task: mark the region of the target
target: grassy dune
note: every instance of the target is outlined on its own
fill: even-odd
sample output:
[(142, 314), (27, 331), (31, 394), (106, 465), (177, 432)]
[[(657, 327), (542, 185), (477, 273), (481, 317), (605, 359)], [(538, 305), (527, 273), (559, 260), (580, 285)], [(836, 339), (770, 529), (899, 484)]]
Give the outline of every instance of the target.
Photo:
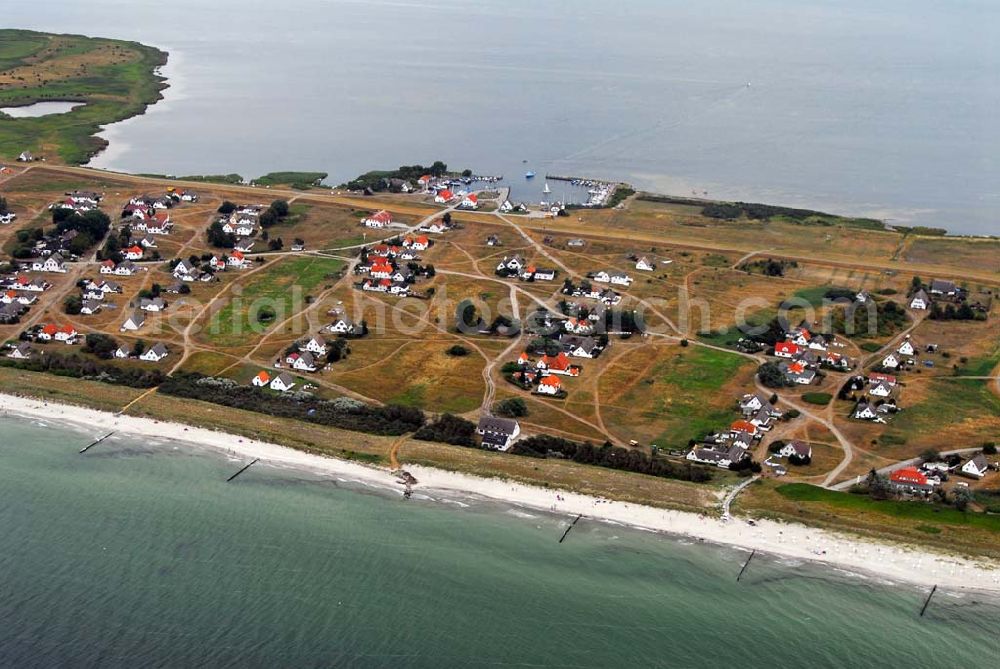
[(0, 106), (23, 106), (45, 101), (72, 101), (86, 104), (68, 113), (35, 118), (11, 118), (0, 114), (0, 157), (12, 159), (25, 150), (47, 159), (73, 164), (83, 163), (106, 146), (105, 141), (95, 136), (101, 126), (142, 114), (147, 106), (159, 100), (166, 83), (154, 70), (166, 62), (167, 54), (157, 49), (133, 42), (71, 35), (58, 35), (19, 30), (0, 30)]

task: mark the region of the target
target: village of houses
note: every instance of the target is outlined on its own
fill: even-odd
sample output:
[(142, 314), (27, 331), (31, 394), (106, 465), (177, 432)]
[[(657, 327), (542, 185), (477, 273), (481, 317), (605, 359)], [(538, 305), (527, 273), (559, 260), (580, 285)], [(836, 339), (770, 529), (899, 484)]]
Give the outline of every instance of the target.
[[(477, 345), (493, 354), (483, 393), (487, 399), (521, 397), (540, 409), (520, 419), (495, 415), (491, 402), (454, 402), (477, 420), (484, 448), (507, 450), (523, 435), (548, 431), (658, 451), (664, 456), (716, 469), (757, 471), (774, 476), (803, 475), (821, 482), (841, 457), (815, 458), (814, 447), (828, 453), (845, 447), (831, 436), (830, 425), (865, 436), (907, 419), (908, 377), (939, 372), (946, 349), (914, 327), (869, 353), (842, 336), (824, 336), (808, 323), (792, 324), (774, 345), (733, 351), (755, 364), (775, 362), (785, 382), (765, 389), (753, 376), (742, 376), (743, 388), (726, 385), (726, 395), (711, 398), (716, 408), (727, 407), (732, 419), (700, 433), (685, 433), (664, 444), (630, 431), (625, 419), (611, 432), (606, 420), (564, 419), (548, 424), (533, 416), (572, 414), (604, 387), (600, 384), (643, 346), (699, 348), (697, 336), (659, 337), (626, 316), (643, 307), (647, 298), (701, 269), (663, 245), (653, 248), (588, 238), (585, 230), (558, 234), (519, 227), (514, 205), (501, 194), (484, 207), (480, 194), (453, 190), (455, 183), (427, 176), (358, 213), (358, 197), (347, 208), (355, 214), (341, 232), (354, 242), (340, 248), (304, 237), (276, 250), (260, 222), (268, 206), (232, 196), (234, 207), (219, 211), (227, 195), (167, 187), (152, 195), (119, 192), (110, 205), (107, 192), (74, 189), (36, 210), (41, 218), (58, 208), (78, 213), (104, 210), (113, 221), (108, 235), (122, 240), (114, 256), (97, 260), (102, 241), (82, 255), (72, 253), (73, 229), (35, 239), (30, 258), (16, 258), (1, 279), (0, 322), (8, 335), (7, 358), (24, 361), (66, 345), (82, 349), (88, 334), (101, 333), (116, 338), (115, 359), (182, 370), (190, 360), (206, 355), (204, 340), (196, 347), (187, 327), (204, 316), (185, 305), (196, 292), (204, 304), (283, 256), (338, 258), (349, 268), (314, 310), (323, 320), (292, 338), (258, 339), (246, 357), (232, 356), (244, 383), (272, 393), (346, 391), (381, 402), (392, 397), (370, 397), (365, 382), (352, 376), (358, 353), (392, 336), (369, 332), (363, 316), (371, 304), (393, 305), (406, 298), (426, 301), (445, 284), (464, 282), (485, 294), (516, 295), (522, 310), (447, 339)], [(901, 493), (922, 495), (954, 474), (976, 481), (995, 476), (996, 460), (974, 450), (975, 444), (941, 444), (940, 451), (966, 451), (965, 457), (890, 469), (891, 481)], [(907, 292), (905, 307), (918, 325), (935, 303), (958, 301), (964, 289), (951, 280), (936, 278)], [(233, 244), (217, 248), (206, 241), (206, 229), (214, 224)], [(822, 409), (803, 402), (803, 396), (825, 392), (837, 398)], [(810, 424), (824, 434), (819, 443), (808, 438)], [(166, 324), (168, 315), (181, 310), (180, 325)], [(461, 375), (462, 358), (443, 366)], [(452, 333), (454, 314), (444, 314), (445, 329)], [(874, 299), (868, 291), (858, 290), (856, 302)], [(450, 384), (446, 374), (427, 383)]]

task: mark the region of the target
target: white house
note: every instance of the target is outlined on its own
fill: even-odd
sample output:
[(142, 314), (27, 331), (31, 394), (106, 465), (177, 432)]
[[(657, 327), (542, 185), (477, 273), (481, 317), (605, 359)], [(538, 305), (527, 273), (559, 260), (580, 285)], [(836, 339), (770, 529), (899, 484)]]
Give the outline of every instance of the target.
[(181, 260), (175, 267), (173, 271), (173, 277), (186, 281), (193, 281), (197, 270), (197, 268), (186, 260)]
[(271, 379), (270, 374), (265, 370), (261, 370), (251, 381), (252, 385), (256, 387), (266, 387), (270, 383)]
[(507, 270), (516, 272), (520, 274), (524, 266), (525, 262), (523, 258), (519, 255), (515, 255), (510, 257), (505, 256), (500, 262), (497, 267), (498, 272), (499, 271)]
[(792, 440), (788, 442), (780, 449), (779, 454), (784, 457), (790, 457), (794, 455), (803, 458), (812, 458), (812, 451), (811, 446), (804, 442)]
[(882, 366), (889, 369), (895, 369), (899, 367), (900, 361), (898, 357), (894, 354), (891, 353), (882, 360)]
[(60, 273), (66, 273), (67, 269), (63, 257), (58, 253), (53, 253), (43, 261), (37, 261), (33, 262), (32, 267), (33, 271), (38, 271)]
[(123, 257), (129, 260), (140, 260), (143, 258), (144, 252), (143, 248), (139, 246), (133, 246), (123, 250), (122, 253)]
[(988, 471), (989, 467), (988, 463), (984, 455), (980, 453), (965, 463), (961, 468), (961, 473), (977, 478), (983, 478)]
[(140, 329), (144, 325), (145, 319), (145, 314), (141, 311), (136, 311), (122, 324), (121, 329), (123, 331), (135, 331)]
[(114, 267), (113, 274), (117, 276), (131, 276), (137, 272), (138, 268), (135, 264), (128, 260), (127, 260), (120, 263)]
[(855, 419), (866, 420), (873, 420), (878, 417), (875, 407), (865, 400), (862, 400), (858, 402), (852, 415)]
[(161, 343), (158, 343), (145, 351), (139, 356), (140, 360), (148, 362), (159, 362), (168, 355), (168, 350), (165, 345)]
[(142, 311), (153, 312), (161, 312), (166, 308), (166, 304), (164, 300), (158, 296), (154, 298), (140, 298), (140, 308)]
[(593, 281), (601, 283), (609, 283), (617, 285), (628, 286), (630, 285), (633, 279), (628, 275), (622, 272), (616, 271), (609, 271), (603, 270), (594, 274)]
[(906, 337), (897, 350), (900, 355), (909, 357), (914, 355), (916, 351), (912, 341), (909, 337)]
[(503, 451), (507, 451), (520, 434), (520, 427), (516, 420), (483, 415), (479, 420), (476, 432), (482, 436), (482, 443), (485, 448)]
[(910, 303), (910, 308), (917, 310), (925, 310), (929, 308), (930, 304), (930, 299), (927, 294), (923, 289), (919, 289), (912, 297)]
[(655, 264), (646, 257), (641, 257), (643, 258), (639, 258), (635, 265), (635, 269), (642, 271), (655, 271)]
[(120, 359), (127, 359), (131, 356), (131, 350), (124, 346), (119, 346), (114, 353), (114, 357)]
[(364, 227), (375, 228), (381, 228), (388, 227), (392, 222), (391, 214), (387, 211), (383, 209), (376, 212), (361, 220)]
[[(81, 304), (80, 313), (84, 315), (93, 315), (99, 312), (102, 308), (102, 304), (100, 301), (92, 299), (84, 299)], [(103, 294), (101, 294), (101, 295), (103, 299)]]
[(478, 199), (477, 195), (473, 194), (469, 194), (465, 196), (460, 205), (461, 208), (469, 210), (474, 210), (478, 209)]
[(541, 394), (556, 395), (561, 391), (561, 381), (555, 376), (549, 375), (542, 378), (537, 388), (537, 392)]
[(338, 334), (353, 334), (356, 330), (356, 326), (350, 319), (344, 318), (340, 318), (327, 326), (327, 331)]
[(315, 355), (322, 356), (326, 355), (328, 350), (328, 346), (326, 341), (320, 337), (312, 337), (303, 347), (303, 349)]
[(286, 373), (281, 373), (272, 380), (269, 387), (274, 390), (281, 392), (286, 392), (292, 389), (295, 385), (295, 384), (292, 376)]
[(234, 250), (232, 254), (228, 257), (227, 264), (229, 266), (241, 269), (247, 267), (249, 263), (242, 252)]
[(32, 352), (30, 345), (26, 342), (22, 342), (15, 347), (7, 355), (8, 358), (17, 359), (30, 359)]
[(888, 383), (884, 382), (879, 382), (872, 385), (869, 390), (869, 394), (874, 396), (883, 398), (888, 397), (892, 394), (892, 388)]

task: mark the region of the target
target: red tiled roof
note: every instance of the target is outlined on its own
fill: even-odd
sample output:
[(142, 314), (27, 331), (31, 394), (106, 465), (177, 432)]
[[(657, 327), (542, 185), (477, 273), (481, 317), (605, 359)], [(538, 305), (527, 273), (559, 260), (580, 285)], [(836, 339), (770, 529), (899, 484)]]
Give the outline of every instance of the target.
[(775, 353), (781, 352), (785, 353), (794, 354), (798, 353), (799, 349), (798, 345), (794, 343), (790, 342), (779, 342), (775, 344)]
[(541, 379), (540, 384), (541, 385), (557, 387), (557, 388), (561, 386), (560, 380), (556, 376), (550, 375)]
[(894, 471), (890, 475), (891, 482), (909, 484), (926, 485), (928, 481), (926, 476), (916, 468), (912, 467), (908, 467)]

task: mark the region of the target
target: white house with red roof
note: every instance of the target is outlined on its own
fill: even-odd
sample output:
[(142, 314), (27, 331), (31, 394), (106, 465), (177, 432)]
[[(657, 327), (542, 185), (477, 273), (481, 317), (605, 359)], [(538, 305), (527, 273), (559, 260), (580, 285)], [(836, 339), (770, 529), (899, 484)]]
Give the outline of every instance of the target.
[(579, 366), (572, 364), (571, 360), (565, 352), (559, 352), (556, 356), (543, 355), (536, 364), (536, 368), (551, 374), (559, 374), (574, 377), (579, 376), (581, 369)]
[(252, 379), (251, 384), (256, 387), (266, 387), (271, 381), (271, 376), (266, 370), (262, 370)]
[(439, 204), (447, 204), (455, 199), (455, 195), (449, 190), (445, 189), (445, 190), (438, 191), (435, 197), (435, 202)]
[(478, 196), (474, 193), (470, 193), (464, 197), (460, 205), (461, 208), (469, 210), (477, 210), (479, 206), (478, 200)]
[(240, 269), (246, 268), (250, 263), (242, 252), (234, 250), (228, 258), (227, 262), (228, 266)]
[(126, 249), (122, 250), (122, 256), (127, 259), (133, 261), (142, 259), (144, 254), (144, 249), (140, 246), (134, 245)]
[(382, 209), (370, 215), (362, 220), (362, 224), (366, 227), (373, 228), (384, 228), (389, 226), (392, 222), (391, 214), (387, 210)]
[(800, 351), (800, 347), (795, 343), (788, 341), (783, 342), (778, 342), (775, 344), (774, 355), (778, 357), (787, 358), (794, 358)]
[(553, 395), (559, 394), (562, 389), (561, 382), (558, 377), (551, 375), (543, 377), (540, 381), (536, 391), (540, 394)]

